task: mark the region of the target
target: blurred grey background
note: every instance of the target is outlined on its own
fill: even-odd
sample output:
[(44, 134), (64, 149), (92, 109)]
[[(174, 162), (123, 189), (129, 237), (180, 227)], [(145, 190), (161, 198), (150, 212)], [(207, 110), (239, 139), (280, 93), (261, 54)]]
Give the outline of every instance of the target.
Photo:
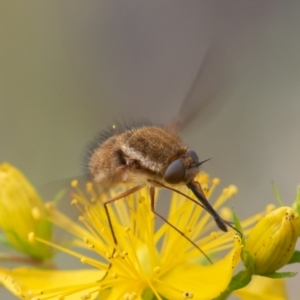
[[(271, 180), (277, 183), (284, 202), (289, 205), (295, 198), (297, 185), (300, 181), (300, 100), (300, 1), (126, 1), (122, 0), (98, 1), (73, 1), (0, 1), (0, 160), (10, 162), (22, 170), (37, 187), (62, 179), (82, 174), (82, 163), (87, 144), (101, 130), (118, 121), (128, 121), (146, 117), (153, 122), (167, 123), (179, 114), (190, 121), (181, 132), (184, 141), (199, 154), (200, 159), (214, 158), (203, 166), (212, 175), (220, 178), (223, 186), (233, 183), (239, 187), (239, 193), (230, 204), (242, 218), (262, 210), (267, 203), (275, 201)], [(288, 280), (290, 299), (297, 299), (299, 277)], [(182, 104), (202, 64), (202, 71), (191, 99)], [(0, 290), (1, 299), (15, 299), (5, 294)], [(293, 266), (286, 269), (299, 271), (299, 267)]]

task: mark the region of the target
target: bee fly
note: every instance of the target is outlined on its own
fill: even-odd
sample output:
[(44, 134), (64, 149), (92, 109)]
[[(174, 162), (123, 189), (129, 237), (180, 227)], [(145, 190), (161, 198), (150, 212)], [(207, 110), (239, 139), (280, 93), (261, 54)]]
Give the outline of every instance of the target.
[[(134, 184), (134, 187), (111, 199), (105, 202), (104, 205), (115, 244), (117, 244), (117, 242), (108, 212), (107, 204), (111, 203), (128, 195), (137, 191), (146, 185), (150, 186), (150, 194), (151, 208), (152, 212), (168, 224), (193, 244), (197, 248), (209, 259), (198, 246), (177, 228), (166, 220), (165, 218), (155, 211), (154, 199), (155, 193), (155, 187), (163, 187), (178, 192), (204, 208), (211, 214), (219, 228), (223, 231), (227, 231), (227, 226), (233, 227), (230, 223), (221, 218), (209, 203), (204, 194), (199, 183), (195, 181), (195, 177), (199, 172), (199, 166), (206, 161), (199, 161), (197, 154), (185, 146), (178, 135), (169, 128), (158, 127), (149, 125), (145, 125), (139, 127), (126, 129), (105, 139), (92, 153), (89, 162), (89, 170), (94, 182), (109, 186), (124, 183), (129, 183)], [(193, 193), (200, 202), (193, 199), (175, 189), (178, 185), (186, 185)]]
[[(159, 127), (148, 124), (139, 124), (139, 126), (128, 127), (116, 132), (109, 132), (102, 135), (100, 142), (92, 150), (88, 165), (90, 174), (95, 182), (108, 186), (121, 183), (132, 183), (134, 187), (105, 202), (104, 206), (114, 243), (118, 244), (115, 236), (107, 207), (108, 204), (137, 191), (146, 185), (150, 186), (150, 193), (151, 209), (153, 213), (164, 221), (190, 242), (211, 262), (207, 256), (194, 242), (157, 212), (154, 205), (155, 193), (155, 187), (164, 187), (180, 194), (204, 208), (214, 219), (217, 225), (221, 230), (226, 232), (228, 226), (239, 232), (231, 223), (222, 219), (207, 200), (199, 183), (194, 180), (199, 171), (199, 166), (206, 161), (199, 161), (197, 154), (185, 146), (177, 134), (169, 127)], [(198, 72), (182, 104), (174, 125), (178, 127), (190, 121), (197, 110), (192, 106), (196, 104), (199, 108), (208, 99), (213, 97), (213, 93), (220, 90), (224, 84), (224, 80), (229, 76), (222, 76), (218, 81), (218, 76), (223, 73), (218, 69), (221, 65), (216, 62), (223, 57), (218, 48), (210, 48), (204, 55)], [(175, 188), (180, 185), (186, 185), (196, 197), (198, 202)], [(206, 77), (213, 72), (213, 77)], [(203, 79), (207, 83), (203, 86)], [(221, 63), (227, 62), (224, 58)]]

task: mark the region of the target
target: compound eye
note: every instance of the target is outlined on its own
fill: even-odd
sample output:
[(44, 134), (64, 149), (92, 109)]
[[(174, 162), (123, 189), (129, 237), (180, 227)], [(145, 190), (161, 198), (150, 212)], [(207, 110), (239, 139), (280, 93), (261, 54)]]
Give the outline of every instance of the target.
[(195, 163), (198, 163), (199, 161), (198, 157), (195, 151), (191, 150), (190, 149), (187, 153), (187, 155), (188, 155), (192, 158)]
[(181, 159), (177, 159), (170, 164), (165, 172), (164, 176), (164, 180), (168, 183), (172, 184), (176, 184), (181, 182), (184, 180), (186, 173), (186, 168), (182, 160)]

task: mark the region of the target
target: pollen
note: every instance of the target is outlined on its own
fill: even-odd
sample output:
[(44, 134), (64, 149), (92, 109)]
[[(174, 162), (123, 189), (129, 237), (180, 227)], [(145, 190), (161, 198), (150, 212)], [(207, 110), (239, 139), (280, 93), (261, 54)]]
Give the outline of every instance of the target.
[(158, 275), (159, 274), (161, 273), (161, 268), (158, 266), (156, 266), (153, 271), (154, 271), (154, 273)]

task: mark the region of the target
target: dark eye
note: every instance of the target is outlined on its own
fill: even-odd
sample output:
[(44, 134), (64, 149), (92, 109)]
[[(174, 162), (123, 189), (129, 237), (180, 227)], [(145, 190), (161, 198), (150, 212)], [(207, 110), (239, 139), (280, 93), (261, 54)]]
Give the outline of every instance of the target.
[(187, 155), (188, 155), (192, 158), (195, 163), (198, 163), (199, 161), (198, 157), (195, 151), (191, 150), (190, 149), (187, 153)]
[(172, 184), (176, 184), (181, 182), (184, 180), (186, 173), (186, 168), (182, 160), (181, 159), (177, 159), (170, 164), (164, 174), (164, 180), (168, 183)]

